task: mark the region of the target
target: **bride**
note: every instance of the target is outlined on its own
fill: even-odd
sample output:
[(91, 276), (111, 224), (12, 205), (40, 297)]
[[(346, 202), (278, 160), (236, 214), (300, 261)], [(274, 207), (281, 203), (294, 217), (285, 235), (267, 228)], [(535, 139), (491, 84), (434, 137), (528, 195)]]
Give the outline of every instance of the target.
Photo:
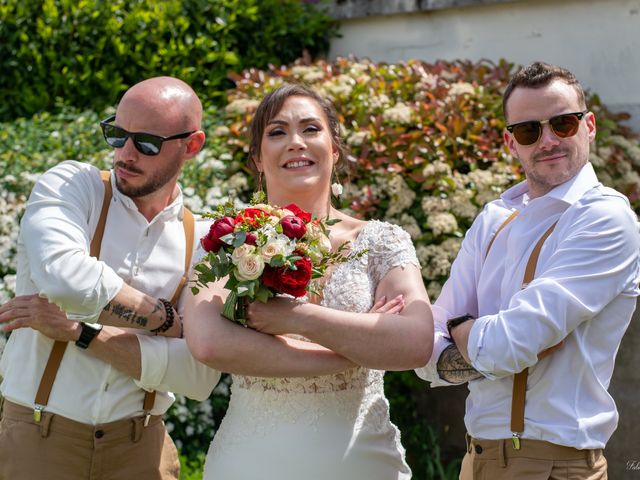
[[(408, 234), (397, 226), (375, 220), (366, 222), (346, 215), (330, 206), (330, 186), (333, 171), (342, 154), (339, 123), (333, 106), (306, 86), (286, 84), (266, 96), (259, 106), (252, 122), (251, 159), (261, 181), (264, 175), (269, 203), (281, 206), (294, 203), (318, 217), (341, 220), (330, 228), (333, 248), (349, 240), (353, 251), (368, 250), (363, 256), (335, 267), (326, 281), (322, 297), (316, 304), (278, 296), (265, 304), (254, 302), (248, 308), (249, 329), (224, 319), (220, 314), (226, 295), (224, 280), (200, 290), (198, 296), (185, 295), (185, 335), (190, 349), (197, 359), (213, 368), (234, 374), (229, 409), (213, 440), (206, 459), (204, 480), (297, 480), (301, 479), (366, 480), (410, 479), (412, 473), (406, 464), (398, 430), (389, 420), (389, 406), (383, 390), (383, 370), (408, 370), (424, 365), (430, 357), (433, 340), (432, 315), (414, 249)], [(404, 301), (400, 314), (376, 307), (391, 299), (400, 302)]]

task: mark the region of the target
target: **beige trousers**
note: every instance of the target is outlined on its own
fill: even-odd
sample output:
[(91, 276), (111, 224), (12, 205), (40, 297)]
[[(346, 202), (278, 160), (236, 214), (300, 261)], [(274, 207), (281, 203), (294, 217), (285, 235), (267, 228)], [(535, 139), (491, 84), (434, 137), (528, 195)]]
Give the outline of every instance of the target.
[(176, 448), (166, 431), (160, 416), (151, 417), (149, 425), (144, 427), (144, 417), (132, 418), (100, 425), (86, 425), (61, 416), (44, 412), (40, 422), (36, 423), (33, 418), (33, 410), (5, 400), (0, 421), (0, 480), (33, 480), (37, 479), (58, 480), (177, 480), (179, 476), (179, 461)]
[(521, 439), (521, 450), (514, 450), (511, 439), (503, 440), (484, 440), (467, 437), (467, 452), (463, 460), (459, 480), (607, 480), (607, 462), (601, 450), (580, 450), (547, 442), (534, 440)]

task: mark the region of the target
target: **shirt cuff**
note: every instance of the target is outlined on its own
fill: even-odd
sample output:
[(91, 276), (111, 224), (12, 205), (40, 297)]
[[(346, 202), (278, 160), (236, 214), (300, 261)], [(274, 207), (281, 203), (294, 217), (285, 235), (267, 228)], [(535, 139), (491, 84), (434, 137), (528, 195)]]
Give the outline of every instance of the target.
[(140, 346), (141, 360), (141, 376), (140, 380), (135, 382), (139, 387), (148, 390), (154, 390), (163, 382), (168, 363), (168, 343), (166, 338), (155, 336), (136, 334)]
[(485, 377), (491, 380), (500, 378), (493, 374), (496, 365), (494, 360), (484, 354), (483, 349), (486, 332), (488, 325), (494, 317), (494, 315), (481, 317), (476, 319), (470, 331), (467, 344), (469, 358), (472, 366)]
[(437, 363), (443, 351), (452, 344), (451, 340), (448, 338), (447, 333), (440, 331), (436, 328), (434, 336), (434, 345), (431, 358), (427, 364), (423, 367), (418, 368), (414, 370), (418, 377), (429, 382), (432, 388), (442, 386), (451, 386), (456, 384), (448, 382), (440, 378), (437, 369)]

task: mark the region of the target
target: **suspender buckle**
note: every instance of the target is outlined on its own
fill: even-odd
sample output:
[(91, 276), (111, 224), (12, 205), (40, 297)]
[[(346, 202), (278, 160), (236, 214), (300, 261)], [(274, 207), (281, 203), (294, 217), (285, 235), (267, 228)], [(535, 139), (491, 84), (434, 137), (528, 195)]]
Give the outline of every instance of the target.
[(521, 435), (520, 432), (513, 432), (512, 435), (512, 443), (514, 450), (520, 450), (521, 448), (520, 435)]
[(35, 422), (38, 423), (40, 422), (42, 417), (42, 412), (44, 411), (45, 405), (35, 404), (33, 413), (33, 417)]
[(146, 427), (148, 426), (151, 418), (151, 413), (149, 412), (145, 412), (143, 426)]

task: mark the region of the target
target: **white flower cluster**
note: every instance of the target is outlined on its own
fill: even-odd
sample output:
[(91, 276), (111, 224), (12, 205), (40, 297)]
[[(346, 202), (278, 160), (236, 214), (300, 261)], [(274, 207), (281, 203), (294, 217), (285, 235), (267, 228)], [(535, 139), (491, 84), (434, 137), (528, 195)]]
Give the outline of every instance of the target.
[(413, 109), (409, 106), (403, 102), (399, 102), (392, 107), (386, 110), (383, 114), (383, 119), (390, 122), (405, 125), (413, 123)]
[(415, 200), (416, 194), (409, 187), (401, 175), (393, 175), (389, 177), (381, 180), (386, 181), (386, 188), (382, 187), (387, 193), (390, 199), (389, 206), (386, 212), (387, 216), (395, 216), (411, 206)]
[(232, 114), (238, 114), (242, 115), (253, 112), (258, 107), (259, 101), (254, 99), (238, 98), (229, 103), (225, 108), (225, 112)]

